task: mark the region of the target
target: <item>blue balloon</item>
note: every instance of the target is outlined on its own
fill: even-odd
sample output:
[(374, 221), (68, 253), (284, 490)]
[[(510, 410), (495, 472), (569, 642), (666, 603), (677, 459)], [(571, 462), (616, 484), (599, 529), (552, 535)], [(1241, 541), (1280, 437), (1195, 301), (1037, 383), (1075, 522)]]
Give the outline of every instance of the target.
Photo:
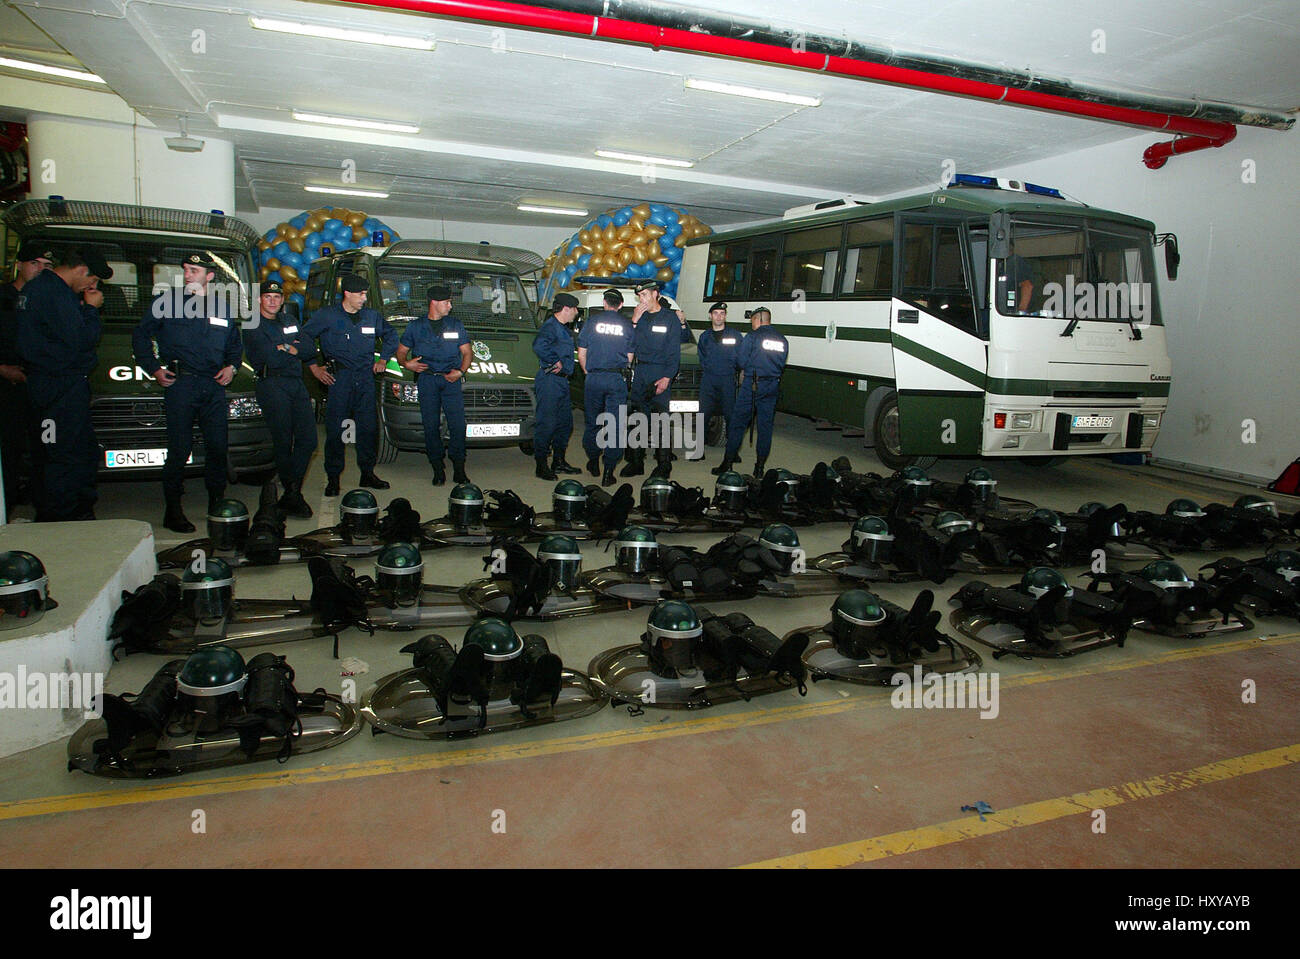
[(609, 226), (613, 223), (613, 218), (606, 214), (602, 214), (597, 217), (596, 224), (602, 229), (603, 229)]
[(269, 274), (266, 281), (283, 282), (281, 275), (278, 270), (277, 271), (273, 271)]
[(672, 220), (665, 225), (665, 236), (672, 238), (674, 238), (682, 233), (682, 228), (679, 222), (675, 220)]
[(298, 305), (300, 309), (305, 307), (305, 298), (303, 294), (299, 293), (293, 293), (289, 298)]
[(672, 210), (671, 207), (665, 204), (651, 202), (650, 207), (652, 213), (664, 213), (671, 214)]
[(290, 225), (295, 229), (300, 230), (304, 227), (308, 218), (308, 214), (304, 212), (299, 214), (288, 221)]
[(292, 252), (287, 241), (281, 241), (274, 244), (271, 248), (272, 255), (279, 259), (283, 259), (286, 254)]
[(577, 258), (576, 265), (579, 269), (586, 269), (593, 255), (589, 253), (584, 253)]
[(264, 234), (264, 239), (269, 242), (274, 242), (279, 232), (274, 227)]
[(310, 234), (303, 238), (304, 249), (315, 250), (325, 241), (321, 234), (318, 232)]
[(575, 236), (571, 241), (568, 247), (565, 251), (565, 255), (566, 255), (581, 247), (580, 239)]
[(322, 232), (331, 232), (345, 225), (341, 220), (331, 217), (322, 223)]
[(663, 253), (667, 255), (670, 250), (674, 249), (673, 238), (666, 234), (659, 237), (657, 241), (658, 245)]
[(625, 207), (612, 216), (614, 225), (621, 227), (627, 224), (632, 219), (632, 212), (630, 208)]

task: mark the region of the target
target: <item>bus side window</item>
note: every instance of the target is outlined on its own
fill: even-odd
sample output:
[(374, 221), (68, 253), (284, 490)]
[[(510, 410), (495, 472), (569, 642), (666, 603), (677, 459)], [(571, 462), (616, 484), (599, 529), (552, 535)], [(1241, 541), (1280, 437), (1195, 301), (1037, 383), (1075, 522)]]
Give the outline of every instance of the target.
[(916, 303), (932, 315), (960, 329), (978, 335), (973, 306), (963, 267), (960, 230), (956, 225), (906, 224), (904, 235), (904, 260), (903, 297)]
[(893, 217), (882, 217), (848, 224), (848, 228), (844, 278), (841, 287), (841, 294), (866, 294), (889, 295), (891, 290), (893, 266)]
[(711, 246), (709, 254), (707, 275), (704, 296), (705, 301), (723, 298), (742, 300), (746, 298), (748, 290), (748, 279), (746, 271), (750, 245), (748, 240), (722, 245)]

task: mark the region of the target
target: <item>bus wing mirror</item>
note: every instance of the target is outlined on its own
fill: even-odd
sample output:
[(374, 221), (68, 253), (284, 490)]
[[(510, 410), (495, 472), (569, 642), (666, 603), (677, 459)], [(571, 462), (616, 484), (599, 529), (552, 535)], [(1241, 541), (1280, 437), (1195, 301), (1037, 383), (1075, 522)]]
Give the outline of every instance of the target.
[(1171, 281), (1176, 280), (1181, 257), (1178, 248), (1177, 236), (1171, 234), (1165, 234), (1160, 240), (1165, 248), (1165, 262), (1167, 275)]
[(991, 214), (989, 225), (990, 246), (989, 255), (996, 259), (1005, 259), (1011, 255), (1010, 227), (1010, 215), (1002, 211)]
[(287, 318), (297, 322), (301, 320), (299, 304), (295, 300), (286, 299), (283, 304), (283, 310)]

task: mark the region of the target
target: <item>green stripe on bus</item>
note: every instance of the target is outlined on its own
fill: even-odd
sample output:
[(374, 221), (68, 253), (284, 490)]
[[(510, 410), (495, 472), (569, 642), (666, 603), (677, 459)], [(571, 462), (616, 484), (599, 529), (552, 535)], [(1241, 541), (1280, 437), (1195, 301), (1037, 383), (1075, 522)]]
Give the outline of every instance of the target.
[(915, 342), (896, 334), (893, 338), (895, 347), (910, 355), (915, 357), (932, 366), (967, 382), (983, 390), (986, 382), (986, 375), (983, 371), (977, 370)]

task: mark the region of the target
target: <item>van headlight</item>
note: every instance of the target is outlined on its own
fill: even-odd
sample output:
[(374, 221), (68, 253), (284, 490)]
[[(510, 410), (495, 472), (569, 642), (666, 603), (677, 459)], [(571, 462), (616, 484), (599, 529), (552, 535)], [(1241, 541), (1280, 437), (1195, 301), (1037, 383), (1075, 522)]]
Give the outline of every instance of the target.
[(262, 410), (254, 395), (236, 395), (228, 397), (228, 417), (232, 420), (263, 416)]
[(1143, 413), (1143, 421), (1142, 428), (1145, 430), (1158, 430), (1160, 426), (1161, 416), (1161, 412)]

